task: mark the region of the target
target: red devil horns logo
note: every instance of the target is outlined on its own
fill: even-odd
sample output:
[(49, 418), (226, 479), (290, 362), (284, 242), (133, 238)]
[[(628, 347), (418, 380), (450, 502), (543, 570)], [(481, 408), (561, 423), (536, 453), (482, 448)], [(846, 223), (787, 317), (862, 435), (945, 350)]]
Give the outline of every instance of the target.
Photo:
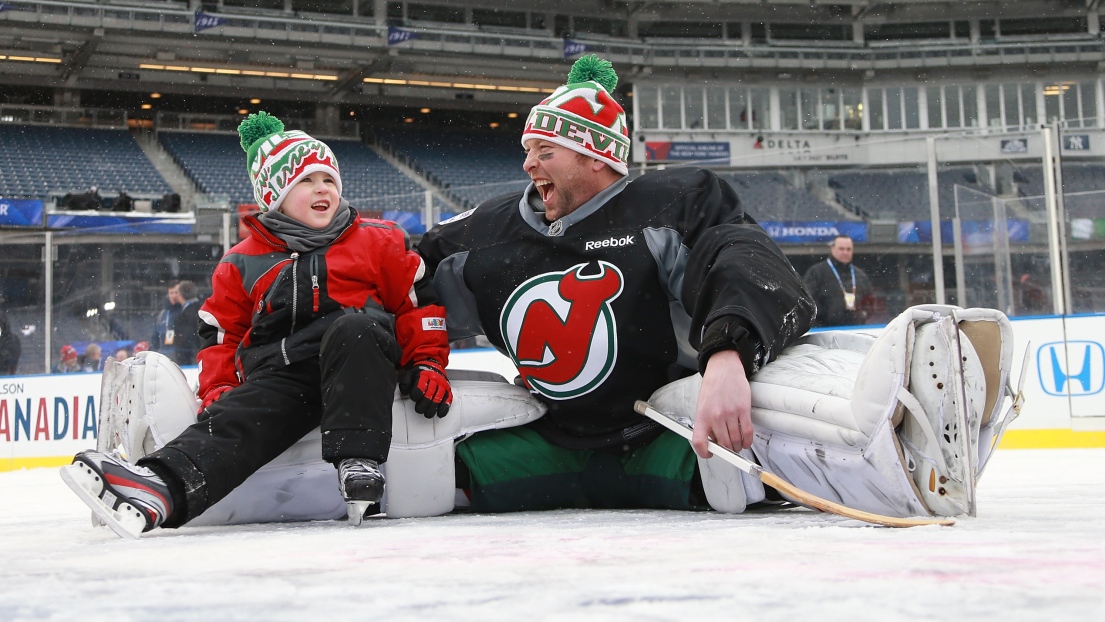
[(503, 313), (504, 338), (521, 376), (528, 387), (553, 398), (563, 399), (588, 392), (602, 382), (612, 369), (617, 347), (615, 321), (609, 305), (623, 290), (623, 276), (616, 267), (606, 262), (599, 262), (599, 274), (585, 276), (582, 271), (588, 264), (580, 264), (562, 273), (549, 273), (529, 280), (515, 291)]

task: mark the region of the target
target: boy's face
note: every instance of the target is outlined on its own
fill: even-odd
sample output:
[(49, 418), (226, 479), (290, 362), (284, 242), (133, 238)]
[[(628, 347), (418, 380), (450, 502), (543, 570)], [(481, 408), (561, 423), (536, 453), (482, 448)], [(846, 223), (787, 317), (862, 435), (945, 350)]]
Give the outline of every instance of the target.
[(280, 210), (289, 217), (312, 228), (321, 229), (329, 225), (337, 211), (340, 201), (336, 182), (330, 174), (323, 172), (314, 172), (303, 177), (291, 188), (280, 206)]

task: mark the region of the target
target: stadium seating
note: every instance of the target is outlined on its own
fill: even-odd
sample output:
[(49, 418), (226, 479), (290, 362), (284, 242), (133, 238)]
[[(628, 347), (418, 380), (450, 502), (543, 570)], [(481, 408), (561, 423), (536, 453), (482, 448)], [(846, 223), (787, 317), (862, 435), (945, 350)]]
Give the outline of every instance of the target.
[(123, 190), (131, 194), (165, 194), (172, 191), (130, 134), (123, 130), (91, 129), (66, 127), (0, 124), (0, 197), (15, 198), (45, 198), (51, 193), (85, 192), (95, 185), (101, 193), (111, 193)]
[[(1068, 218), (1105, 218), (1105, 165), (1073, 164), (1063, 164), (1062, 171), (1062, 178), (1064, 194), (1064, 208)], [(1024, 205), (1032, 211), (1041, 211), (1045, 209), (1044, 201), (1040, 198), (1045, 192), (1042, 168), (1038, 166), (1033, 167), (1018, 167), (1014, 174), (1019, 186), (1018, 195), (1027, 198)]]
[(739, 174), (734, 173), (721, 175), (733, 185), (739, 196), (744, 210), (759, 221), (782, 221), (786, 222), (805, 221), (835, 221), (843, 219), (841, 213), (808, 193), (790, 186), (782, 174), (771, 172)]
[[(903, 221), (928, 220), (930, 216), (927, 176), (926, 172), (902, 171), (864, 171), (833, 174), (828, 178), (830, 187), (835, 188), (838, 202), (866, 218), (879, 218)], [(938, 198), (943, 217), (951, 217), (955, 207), (954, 185), (966, 186), (977, 192), (993, 194), (993, 190), (979, 183), (972, 168), (957, 168), (937, 172)]]
[[(369, 147), (358, 142), (348, 140), (326, 139), (338, 159), (342, 174), (343, 196), (361, 211), (381, 211), (385, 217), (401, 221), (410, 233), (418, 232), (418, 227), (409, 226), (410, 219), (398, 217), (397, 213), (420, 215), (425, 203), (424, 190), (419, 184), (383, 159)], [(185, 132), (159, 132), (159, 141), (203, 193), (227, 195), (232, 203), (255, 203), (246, 170), (245, 157), (236, 134)], [(438, 201), (438, 211), (448, 213), (448, 208)]]
[(521, 190), (528, 184), (529, 179), (522, 167), (524, 155), (516, 134), (503, 134), (491, 132), (422, 130), (406, 128), (399, 130), (380, 130), (377, 135), (384, 144), (406, 160), (411, 167), (444, 189), (449, 196), (466, 207), (471, 208), (492, 197)]

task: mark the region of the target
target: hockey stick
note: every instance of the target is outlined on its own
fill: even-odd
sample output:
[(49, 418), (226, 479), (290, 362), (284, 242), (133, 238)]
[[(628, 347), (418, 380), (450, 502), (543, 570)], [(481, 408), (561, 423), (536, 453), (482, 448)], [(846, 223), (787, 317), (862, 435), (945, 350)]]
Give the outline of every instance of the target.
[[(952, 518), (900, 518), (876, 514), (853, 509), (808, 493), (794, 486), (769, 472), (764, 472), (762, 467), (749, 461), (732, 451), (709, 441), (708, 448), (712, 453), (746, 473), (779, 491), (802, 505), (826, 512), (865, 522), (896, 528), (931, 525), (949, 526), (955, 524)], [(692, 435), (693, 425), (690, 420), (683, 417), (668, 416), (653, 409), (647, 402), (638, 400), (635, 404), (635, 410), (690, 441)]]

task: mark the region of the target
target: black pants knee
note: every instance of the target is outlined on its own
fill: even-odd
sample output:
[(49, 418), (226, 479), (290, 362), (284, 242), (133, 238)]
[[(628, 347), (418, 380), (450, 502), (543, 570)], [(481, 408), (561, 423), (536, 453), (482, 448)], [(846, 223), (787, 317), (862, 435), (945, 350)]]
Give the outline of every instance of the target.
[(322, 427), (322, 458), (335, 464), (345, 458), (368, 458), (383, 462), (387, 458), (392, 432), (392, 402), (397, 380), (395, 367), (401, 352), (391, 332), (364, 314), (351, 314), (336, 320), (323, 336), (319, 355), (284, 367), (256, 372), (243, 384), (227, 392), (207, 408), (210, 417), (191, 426), (166, 445), (138, 462), (170, 478), (175, 500), (185, 500), (185, 508), (176, 507), (165, 527), (179, 526), (201, 514), (315, 427)]

